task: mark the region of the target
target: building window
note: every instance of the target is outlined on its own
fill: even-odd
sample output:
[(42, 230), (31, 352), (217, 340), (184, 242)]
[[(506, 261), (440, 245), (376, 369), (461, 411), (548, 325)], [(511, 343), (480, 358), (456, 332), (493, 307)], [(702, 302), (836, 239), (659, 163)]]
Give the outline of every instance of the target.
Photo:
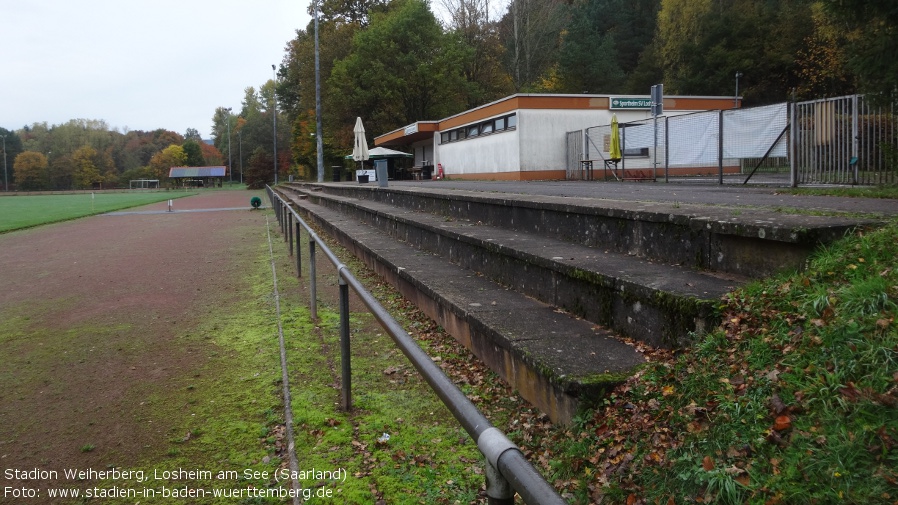
[(515, 129), (516, 127), (516, 114), (512, 114), (479, 123), (457, 128), (446, 132), (441, 132), (440, 138), (442, 143), (454, 142), (484, 135)]

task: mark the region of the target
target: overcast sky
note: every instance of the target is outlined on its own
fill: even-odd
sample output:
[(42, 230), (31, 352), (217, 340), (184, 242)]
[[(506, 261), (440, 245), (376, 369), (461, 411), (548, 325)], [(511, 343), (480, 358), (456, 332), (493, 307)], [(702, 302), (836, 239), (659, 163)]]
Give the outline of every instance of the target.
[(258, 88), (272, 77), (271, 64), (281, 65), (287, 42), (295, 37), (295, 30), (305, 28), (310, 19), (306, 12), (309, 0), (2, 0), (0, 10), (0, 126), (14, 131), (37, 122), (60, 124), (79, 118), (105, 120), (110, 128), (147, 131), (163, 128), (184, 134), (188, 128), (196, 128), (204, 138), (210, 138), (213, 113), (218, 106), (240, 108), (246, 86)]

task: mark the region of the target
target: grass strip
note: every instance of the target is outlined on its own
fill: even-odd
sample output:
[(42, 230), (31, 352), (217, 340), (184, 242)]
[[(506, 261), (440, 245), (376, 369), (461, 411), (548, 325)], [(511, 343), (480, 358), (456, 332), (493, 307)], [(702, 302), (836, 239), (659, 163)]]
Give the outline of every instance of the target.
[(38, 195), (21, 195), (0, 197), (0, 233), (79, 218), (188, 196), (196, 195), (197, 192), (142, 191), (138, 192), (109, 192)]

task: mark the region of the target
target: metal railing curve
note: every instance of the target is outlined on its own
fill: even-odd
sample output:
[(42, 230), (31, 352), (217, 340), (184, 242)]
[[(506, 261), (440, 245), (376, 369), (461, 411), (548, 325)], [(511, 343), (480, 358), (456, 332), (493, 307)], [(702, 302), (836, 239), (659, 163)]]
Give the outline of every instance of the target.
[(338, 271), (342, 376), (341, 407), (347, 411), (352, 408), (349, 314), (349, 287), (353, 289), (360, 299), (475, 442), (486, 461), (486, 482), (488, 502), (492, 505), (513, 504), (515, 492), (529, 505), (550, 505), (566, 503), (524, 456), (520, 449), (492, 424), (419, 346), (414, 340), (350, 271), (281, 195), (266, 185), (266, 191), (292, 255), (295, 236), (297, 276), (302, 276), (300, 250), (300, 226), (308, 233), (310, 278), (310, 311), (312, 319), (317, 319), (317, 310), (315, 273), (316, 249), (317, 246)]

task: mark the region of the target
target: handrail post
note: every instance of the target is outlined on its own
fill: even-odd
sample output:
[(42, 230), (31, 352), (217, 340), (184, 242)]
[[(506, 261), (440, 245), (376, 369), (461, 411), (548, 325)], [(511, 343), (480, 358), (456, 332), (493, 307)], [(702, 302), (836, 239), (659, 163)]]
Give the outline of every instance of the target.
[(338, 268), (339, 288), (340, 334), (341, 362), (342, 377), (341, 388), (341, 401), (343, 410), (349, 412), (352, 408), (351, 373), (350, 336), (349, 311), (349, 287), (344, 278), (341, 270), (346, 267), (341, 264)]
[(485, 466), (486, 492), (489, 505), (513, 505), (515, 493), (510, 484), (501, 474), (497, 468), (493, 467), (487, 460)]
[(316, 250), (314, 236), (310, 234), (309, 239), (310, 287), (310, 316), (313, 322), (318, 320), (317, 311), (316, 261)]
[(287, 240), (288, 242), (289, 256), (293, 256), (293, 228), (292, 213), (288, 211), (287, 216), (287, 229), (289, 237)]
[(296, 232), (296, 260), (297, 276), (301, 278), (302, 277), (301, 260), (301, 249), (300, 245), (301, 239), (300, 240), (301, 224), (298, 218), (295, 224)]
[(281, 224), (281, 230), (283, 237), (284, 241), (287, 241), (287, 233), (289, 210), (288, 204), (283, 199), (282, 201), (283, 208), (282, 206), (283, 218)]

